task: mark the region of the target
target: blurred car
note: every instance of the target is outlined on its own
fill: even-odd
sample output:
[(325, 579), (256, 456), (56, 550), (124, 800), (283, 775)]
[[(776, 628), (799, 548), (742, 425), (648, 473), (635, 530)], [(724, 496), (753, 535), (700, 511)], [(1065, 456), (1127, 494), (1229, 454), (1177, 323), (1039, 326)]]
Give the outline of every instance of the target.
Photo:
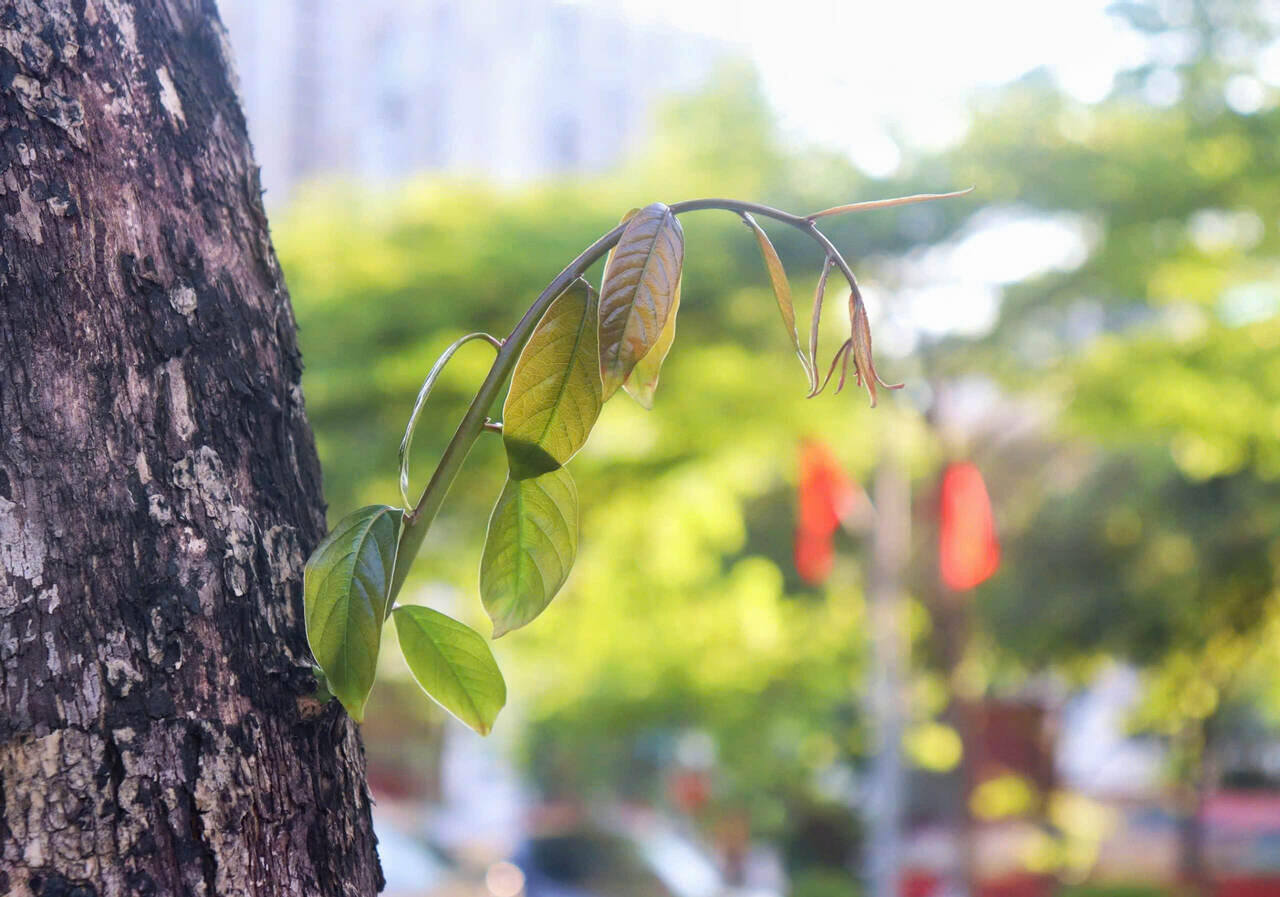
[(1280, 791), (1242, 791), (1220, 790), (1209, 797), (1204, 808), (1204, 821), (1208, 838), (1208, 858), (1215, 885), (1215, 897), (1270, 897), (1280, 893)]
[(491, 897), (479, 875), (464, 868), (427, 840), (407, 830), (388, 814), (375, 811), (373, 815), (374, 831), (378, 841), (377, 850), (386, 884), (381, 894), (385, 897)]
[(772, 892), (745, 890), (728, 886), (716, 864), (694, 844), (670, 828), (655, 825), (632, 829), (593, 824), (531, 837), (518, 848), (512, 860), (524, 875), (524, 897), (749, 897), (777, 897)]

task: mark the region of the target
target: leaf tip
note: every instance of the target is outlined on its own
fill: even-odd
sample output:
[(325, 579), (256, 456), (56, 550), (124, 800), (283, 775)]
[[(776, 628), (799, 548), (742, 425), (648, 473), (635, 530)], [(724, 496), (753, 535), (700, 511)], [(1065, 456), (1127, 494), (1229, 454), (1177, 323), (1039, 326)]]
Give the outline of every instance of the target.
[(539, 444), (504, 437), (511, 479), (522, 480), (534, 478), (561, 468), (563, 465)]
[(655, 390), (647, 388), (644, 386), (637, 386), (627, 383), (623, 387), (627, 394), (639, 405), (647, 411), (652, 411), (654, 406), (655, 396)]
[(339, 699), (349, 716), (358, 724), (362, 724), (367, 701), (355, 702), (350, 702), (340, 697)]
[(622, 385), (623, 379), (614, 371), (608, 368), (602, 367), (601, 373), (602, 385), (602, 390), (601, 403), (608, 401), (618, 390)]

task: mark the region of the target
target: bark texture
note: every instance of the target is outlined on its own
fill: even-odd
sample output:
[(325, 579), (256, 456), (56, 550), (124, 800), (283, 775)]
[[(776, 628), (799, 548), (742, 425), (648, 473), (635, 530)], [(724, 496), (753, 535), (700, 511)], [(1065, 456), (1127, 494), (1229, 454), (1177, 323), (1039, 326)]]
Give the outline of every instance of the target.
[(303, 625), (301, 579), (304, 560), (325, 529), (319, 468), (303, 407), (294, 320), (271, 244), (243, 120), (231, 81), (228, 46), (212, 0), (0, 0), (0, 894), (50, 897), (183, 894), (368, 895), (380, 888), (359, 734), (334, 703), (322, 707), (304, 697), (313, 689)]

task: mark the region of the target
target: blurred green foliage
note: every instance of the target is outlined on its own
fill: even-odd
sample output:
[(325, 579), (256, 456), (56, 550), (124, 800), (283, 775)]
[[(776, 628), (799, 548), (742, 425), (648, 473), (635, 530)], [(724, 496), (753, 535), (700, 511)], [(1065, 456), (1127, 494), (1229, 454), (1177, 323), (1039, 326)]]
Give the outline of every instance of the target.
[[(709, 813), (747, 811), (757, 832), (785, 833), (811, 801), (841, 796), (869, 741), (858, 705), (866, 664), (863, 547), (846, 540), (829, 585), (815, 590), (798, 581), (790, 563), (795, 447), (803, 434), (826, 440), (855, 480), (869, 479), (886, 429), (899, 429), (920, 499), (910, 583), (912, 635), (922, 662), (932, 655), (933, 483), (943, 460), (962, 454), (976, 458), (989, 478), (1005, 549), (1004, 569), (975, 595), (980, 628), (966, 672), (977, 695), (1014, 687), (1047, 668), (1081, 680), (1108, 658), (1128, 659), (1148, 671), (1151, 698), (1139, 725), (1171, 735), (1235, 705), (1279, 725), (1280, 461), (1280, 109), (1238, 114), (1221, 99), (1234, 69), (1216, 51), (1228, 34), (1264, 41), (1249, 4), (1175, 23), (1160, 4), (1123, 6), (1145, 32), (1196, 31), (1199, 53), (1175, 69), (1184, 86), (1180, 101), (1157, 108), (1141, 98), (1151, 66), (1124, 75), (1111, 99), (1089, 106), (1066, 97), (1041, 73), (978, 98), (964, 143), (940, 154), (908, 158), (898, 179), (873, 184), (837, 156), (786, 147), (748, 71), (730, 69), (702, 95), (672, 105), (653, 143), (619, 173), (512, 190), (422, 178), (381, 194), (339, 184), (311, 190), (275, 221), (275, 241), (291, 287), (307, 366), (304, 388), (325, 471), (331, 517), (396, 495), (396, 445), (419, 383), (435, 356), (461, 333), (482, 328), (503, 336), (554, 273), (632, 207), (699, 196), (740, 196), (800, 212), (850, 200), (977, 185), (974, 199), (833, 221), (828, 233), (860, 272), (875, 277), (1000, 215), (1068, 220), (1089, 248), (1082, 262), (1004, 286), (999, 318), (989, 335), (928, 339), (910, 359), (880, 359), (885, 377), (914, 383), (871, 413), (859, 392), (807, 401), (753, 238), (731, 214), (698, 213), (684, 218), (687, 251), (680, 328), (651, 413), (620, 395), (608, 404), (574, 468), (583, 505), (581, 553), (567, 588), (535, 624), (494, 646), (528, 722), (523, 756), (548, 794), (610, 792), (663, 800), (665, 771), (693, 763), (681, 746), (710, 734), (715, 771)], [(424, 547), (417, 574), (424, 598), (480, 622), (475, 580), (486, 518), (506, 474), (500, 439), (479, 443)], [(415, 495), (492, 360), (488, 347), (467, 346), (443, 376), (415, 438)], [(950, 700), (943, 678), (923, 662), (912, 679), (913, 744), (936, 744), (952, 765), (955, 745), (934, 721)], [(1000, 384), (996, 426), (941, 424), (939, 387), (980, 377)], [(772, 232), (804, 316), (821, 258), (800, 236), (774, 228)], [(844, 338), (835, 313), (822, 333), (827, 354)]]
[(792, 897), (858, 897), (862, 892), (849, 876), (826, 868), (820, 868), (801, 872), (792, 882), (789, 892)]
[[(1274, 138), (1280, 119), (1273, 97), (1253, 114), (1234, 111), (1226, 101), (1232, 77), (1252, 78), (1252, 65), (1277, 32), (1255, 3), (1224, 4), (1122, 3), (1117, 12), (1153, 42), (1186, 39), (1196, 51), (1176, 66), (1145, 65), (1122, 75), (1111, 98), (1092, 107), (1072, 102), (1036, 75), (982, 100), (968, 139), (945, 159), (948, 168), (987, 186), (984, 195), (1025, 215), (1076, 215), (1092, 246), (1083, 264), (1008, 286), (996, 328), (975, 347), (955, 346), (946, 363), (955, 371), (980, 363), (1019, 389), (1034, 377), (1036, 392), (1062, 409), (1055, 435), (1072, 446), (1054, 472), (1025, 492), (1008, 536), (1006, 571), (982, 596), (982, 610), (993, 645), (1023, 671), (1052, 663), (1084, 675), (1105, 658), (1129, 659), (1150, 671), (1150, 699), (1138, 724), (1169, 735), (1203, 723), (1235, 699), (1275, 722), (1276, 683), (1262, 671), (1280, 663), (1274, 636), (1280, 554), (1280, 404), (1280, 155)], [(1178, 102), (1162, 107), (1143, 101), (1149, 78), (1171, 74), (1182, 90)]]

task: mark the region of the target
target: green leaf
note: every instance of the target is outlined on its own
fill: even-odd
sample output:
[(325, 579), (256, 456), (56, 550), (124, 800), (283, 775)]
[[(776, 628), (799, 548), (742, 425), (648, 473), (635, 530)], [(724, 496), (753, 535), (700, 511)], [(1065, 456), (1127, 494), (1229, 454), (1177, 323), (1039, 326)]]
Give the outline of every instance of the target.
[(402, 653), (416, 681), (431, 698), (464, 723), (482, 735), (489, 733), (496, 718), (506, 701), (505, 682), (487, 643), (479, 633), (446, 615), (422, 606), (402, 605), (395, 608), (393, 616)]
[(781, 260), (764, 230), (758, 224), (751, 215), (744, 212), (741, 217), (755, 235), (762, 253), (784, 325), (792, 342), (794, 350), (801, 363), (810, 384), (811, 391), (816, 385), (816, 373), (808, 357), (802, 348), (797, 331), (794, 304), (789, 283)]
[(593, 287), (579, 277), (550, 305), (519, 357), (503, 409), (503, 433), (512, 479), (527, 479), (561, 467), (583, 446), (600, 412), (602, 388), (598, 367), (597, 297)]
[(647, 409), (652, 409), (662, 366), (675, 338), (676, 322), (681, 299), (681, 280), (678, 280), (669, 315), (656, 344), (637, 364), (622, 387), (642, 406)]
[(607, 264), (602, 284), (599, 308), (599, 340), (603, 399), (608, 399), (625, 381), (635, 366), (656, 344), (669, 316), (683, 261), (683, 231), (675, 215), (663, 203), (653, 203), (630, 218)]
[(387, 614), (388, 592), (394, 564), (403, 511), (382, 504), (359, 509), (341, 520), (311, 555), (304, 569), (304, 596), (306, 633), (313, 656), (327, 679), (328, 687), (357, 722), (362, 720), (364, 709), (374, 679), (383, 621)]
[(565, 581), (574, 562), (577, 547), (578, 509), (576, 485), (567, 470), (562, 468), (534, 479), (508, 480), (491, 516), (480, 570), (480, 590), (485, 609), (494, 623), (493, 638), (498, 637), (535, 619), (548, 605)]

